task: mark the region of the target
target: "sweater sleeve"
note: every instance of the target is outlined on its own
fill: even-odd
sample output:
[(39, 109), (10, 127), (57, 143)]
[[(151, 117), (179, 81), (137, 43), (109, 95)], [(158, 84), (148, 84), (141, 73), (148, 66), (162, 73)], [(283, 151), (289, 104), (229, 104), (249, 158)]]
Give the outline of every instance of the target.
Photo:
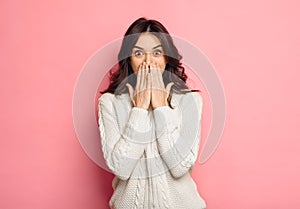
[(145, 134), (148, 130), (146, 129), (148, 121), (150, 121), (147, 110), (141, 108), (133, 107), (130, 112), (126, 127), (122, 130), (119, 129), (117, 121), (116, 112), (114, 109), (113, 103), (111, 99), (113, 95), (107, 94), (103, 94), (98, 101), (98, 121), (100, 133), (103, 155), (104, 153), (104, 158), (109, 169), (118, 177), (123, 180), (127, 180), (131, 175), (140, 159), (143, 155), (147, 141)]
[(155, 129), (158, 144), (158, 148), (161, 156), (174, 178), (178, 178), (184, 175), (188, 170), (192, 169), (197, 158), (200, 141), (202, 108), (203, 104), (201, 95), (195, 92), (185, 94), (179, 104), (177, 111), (167, 106), (162, 106), (154, 109)]

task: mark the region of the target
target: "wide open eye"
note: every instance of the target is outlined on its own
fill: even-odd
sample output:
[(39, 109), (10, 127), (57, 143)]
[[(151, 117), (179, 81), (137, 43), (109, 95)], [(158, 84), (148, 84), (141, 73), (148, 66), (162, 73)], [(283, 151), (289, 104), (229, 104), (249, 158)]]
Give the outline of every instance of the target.
[(158, 49), (154, 51), (153, 54), (155, 57), (158, 57), (162, 55), (163, 54), (162, 50)]
[(133, 53), (135, 57), (142, 57), (144, 53), (143, 52), (142, 50), (135, 50)]

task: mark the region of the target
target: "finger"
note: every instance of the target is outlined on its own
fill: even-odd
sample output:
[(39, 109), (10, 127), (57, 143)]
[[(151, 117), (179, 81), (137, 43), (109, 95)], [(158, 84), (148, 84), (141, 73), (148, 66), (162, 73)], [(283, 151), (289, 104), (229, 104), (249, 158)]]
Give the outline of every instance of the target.
[(151, 63), (150, 68), (149, 76), (150, 84), (150, 89), (152, 92), (153, 82), (153, 66)]
[(165, 87), (162, 76), (162, 71), (159, 65), (156, 63), (156, 67), (158, 74), (159, 83), (160, 83), (162, 87)]
[(148, 72), (149, 69), (147, 68), (149, 68), (148, 64), (145, 64), (144, 75), (144, 86), (143, 86), (145, 90), (147, 88), (147, 84)]
[(139, 66), (139, 68), (137, 73), (137, 77), (136, 88), (135, 86), (136, 90), (139, 89), (140, 85), (140, 75), (142, 67), (141, 63)]
[(141, 72), (141, 82), (140, 89), (138, 90), (143, 91), (141, 90), (145, 89), (145, 77), (146, 65), (144, 61)]
[(150, 71), (149, 72), (153, 69), (153, 63), (152, 62), (150, 63), (149, 64)]
[(156, 68), (156, 66), (154, 70), (153, 69), (153, 73), (154, 87), (157, 89), (159, 89), (163, 87), (161, 83), (160, 82), (159, 76), (159, 72)]
[(147, 73), (147, 89), (150, 90), (151, 90), (151, 72)]
[(131, 100), (133, 98), (132, 93), (133, 93), (133, 89), (131, 85), (128, 83), (126, 83), (127, 88), (128, 88), (129, 93)]
[(148, 76), (150, 79), (151, 82), (151, 75), (152, 67), (152, 63), (149, 63), (148, 68), (149, 68), (148, 72)]
[(145, 62), (146, 67), (147, 71), (149, 71), (150, 63), (151, 62)]
[(175, 84), (172, 82), (171, 82), (167, 84), (166, 88), (167, 94), (167, 98), (169, 96), (171, 87)]
[(156, 68), (155, 70), (154, 66), (153, 64), (153, 68), (151, 72), (152, 76), (152, 88), (155, 89), (158, 87), (157, 81)]
[(151, 72), (152, 66), (150, 62), (147, 67), (146, 77), (147, 81), (146, 89), (147, 88), (149, 90), (151, 90)]
[(144, 87), (144, 67), (145, 63), (143, 62), (141, 65), (141, 67), (139, 71), (139, 85), (137, 89), (136, 90), (136, 94), (141, 92)]
[(154, 72), (155, 68), (154, 70), (154, 65), (152, 62), (150, 65), (150, 70), (151, 84), (151, 88), (154, 89), (156, 84), (155, 81), (155, 77), (153, 76), (155, 76)]

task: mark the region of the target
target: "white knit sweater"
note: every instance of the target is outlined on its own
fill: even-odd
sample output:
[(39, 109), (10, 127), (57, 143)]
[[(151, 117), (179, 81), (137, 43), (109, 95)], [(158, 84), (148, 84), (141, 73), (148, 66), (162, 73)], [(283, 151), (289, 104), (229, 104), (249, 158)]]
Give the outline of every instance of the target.
[(196, 184), (191, 177), (190, 173), (197, 158), (200, 141), (202, 106), (202, 97), (197, 91), (184, 94), (173, 94), (171, 103), (174, 108), (173, 110), (168, 106), (164, 106), (153, 109), (146, 110), (141, 108), (133, 107), (130, 98), (128, 94), (115, 95), (110, 93), (106, 93), (101, 96), (98, 101), (98, 107), (99, 125), (102, 148), (107, 166), (115, 175), (112, 185), (114, 192), (109, 202), (110, 208), (115, 209), (148, 209), (152, 208), (159, 209), (202, 209), (206, 208), (206, 204), (203, 198), (199, 195)]

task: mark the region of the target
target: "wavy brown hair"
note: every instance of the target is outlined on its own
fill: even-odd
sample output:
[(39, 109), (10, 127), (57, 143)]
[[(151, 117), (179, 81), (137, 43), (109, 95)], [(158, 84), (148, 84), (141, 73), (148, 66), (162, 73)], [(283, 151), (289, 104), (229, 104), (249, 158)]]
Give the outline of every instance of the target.
[(175, 84), (171, 87), (169, 96), (167, 100), (170, 107), (173, 109), (170, 103), (172, 98), (173, 93), (183, 94), (196, 91), (201, 92), (200, 90), (190, 90), (186, 84), (186, 81), (188, 77), (185, 73), (185, 70), (180, 61), (182, 58), (173, 42), (172, 38), (166, 28), (158, 21), (141, 17), (132, 23), (125, 33), (120, 50), (118, 56), (118, 65), (117, 70), (113, 70), (113, 68), (109, 71), (110, 84), (106, 90), (99, 92), (102, 94), (109, 92), (114, 94), (119, 95), (123, 93), (129, 93), (128, 89), (125, 85), (129, 82), (134, 88), (136, 84), (136, 77), (130, 63), (130, 59), (132, 50), (140, 35), (145, 32), (150, 32), (156, 36), (160, 40), (166, 59), (167, 63), (165, 69), (163, 73), (163, 79), (165, 86), (172, 81)]

